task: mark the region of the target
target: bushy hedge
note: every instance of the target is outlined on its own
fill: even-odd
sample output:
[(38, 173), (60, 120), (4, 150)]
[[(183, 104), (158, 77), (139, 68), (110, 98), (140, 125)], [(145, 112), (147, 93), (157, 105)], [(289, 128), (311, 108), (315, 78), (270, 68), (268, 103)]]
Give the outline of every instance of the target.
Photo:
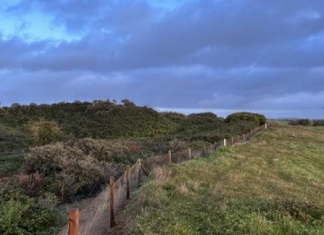
[(259, 125), (262, 125), (266, 123), (266, 118), (264, 115), (256, 113), (244, 112), (239, 112), (231, 114), (225, 118), (225, 122), (228, 123), (241, 121), (245, 121), (254, 122)]

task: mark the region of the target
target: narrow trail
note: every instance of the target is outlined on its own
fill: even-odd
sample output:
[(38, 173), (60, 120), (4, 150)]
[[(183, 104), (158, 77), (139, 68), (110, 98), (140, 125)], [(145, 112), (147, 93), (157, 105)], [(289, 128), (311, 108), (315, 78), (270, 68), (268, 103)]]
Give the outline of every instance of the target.
[[(110, 224), (110, 192), (109, 187), (105, 187), (100, 194), (93, 198), (86, 199), (81, 202), (76, 202), (76, 206), (71, 205), (66, 209), (71, 209), (76, 207), (80, 209), (79, 214), (79, 235), (107, 235), (111, 231)], [(125, 185), (126, 181), (126, 174), (121, 175), (115, 182), (114, 193), (115, 197), (115, 201), (114, 205), (115, 215), (123, 208), (126, 202), (126, 189)], [(138, 176), (136, 164), (130, 169), (130, 189), (133, 190), (138, 187)], [(68, 222), (60, 231), (57, 235), (68, 235)], [(146, 177), (141, 176), (142, 180)]]
[[(108, 189), (104, 189), (98, 196), (92, 199), (87, 199), (86, 203), (89, 203), (80, 211), (79, 218), (79, 235), (107, 235), (110, 228), (110, 224), (109, 201), (109, 193)], [(68, 235), (68, 225), (67, 225), (56, 235)]]

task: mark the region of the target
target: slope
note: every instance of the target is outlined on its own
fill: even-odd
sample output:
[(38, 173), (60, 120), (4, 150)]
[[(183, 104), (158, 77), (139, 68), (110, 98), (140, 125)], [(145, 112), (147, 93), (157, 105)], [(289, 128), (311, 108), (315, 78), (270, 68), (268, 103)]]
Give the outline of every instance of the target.
[(134, 234), (256, 234), (324, 234), (324, 164), (323, 153), (324, 129), (312, 127), (294, 127), (273, 123), (268, 131), (253, 137), (250, 142), (221, 150), (212, 154), (207, 158), (197, 159), (167, 168), (158, 168), (141, 189), (133, 203), (125, 211), (120, 220), (127, 221), (125, 233)]

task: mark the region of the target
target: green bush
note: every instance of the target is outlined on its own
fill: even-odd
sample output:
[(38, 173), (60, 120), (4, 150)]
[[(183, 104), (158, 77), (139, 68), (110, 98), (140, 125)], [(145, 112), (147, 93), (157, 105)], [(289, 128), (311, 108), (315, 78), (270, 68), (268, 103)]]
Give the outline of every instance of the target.
[(161, 115), (166, 118), (173, 122), (178, 123), (182, 121), (186, 118), (186, 115), (182, 114), (183, 113), (171, 112), (161, 112)]
[(256, 113), (244, 112), (237, 112), (239, 113), (235, 113), (231, 114), (225, 118), (225, 122), (227, 123), (243, 121), (247, 121), (256, 123), (258, 125), (262, 125), (266, 123), (266, 118), (264, 115)]
[(62, 132), (60, 127), (55, 121), (51, 121), (43, 119), (41, 119), (37, 121), (30, 122), (27, 124), (27, 128), (33, 138), (33, 145), (36, 146), (48, 144), (52, 142), (58, 141), (62, 139), (63, 137), (63, 132)]
[(27, 196), (17, 193), (13, 195), (4, 194), (3, 192), (0, 192), (0, 234), (5, 235), (48, 235), (53, 234), (56, 232), (58, 225), (62, 225), (62, 214), (56, 209), (55, 209), (57, 202), (56, 200), (49, 200), (49, 198), (42, 198), (40, 203), (36, 200)]

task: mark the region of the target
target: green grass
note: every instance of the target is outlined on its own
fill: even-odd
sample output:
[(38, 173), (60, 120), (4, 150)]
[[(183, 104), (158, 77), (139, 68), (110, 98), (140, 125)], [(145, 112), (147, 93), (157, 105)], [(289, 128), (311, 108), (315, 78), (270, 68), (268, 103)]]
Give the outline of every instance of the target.
[(0, 177), (9, 176), (16, 173), (20, 170), (23, 161), (22, 154), (23, 149), (28, 148), (28, 139), (25, 134), (22, 130), (22, 128), (14, 128), (6, 126), (0, 123)]
[(23, 161), (22, 157), (4, 156), (0, 156), (0, 177), (9, 176), (11, 175), (19, 172), (22, 166), (23, 162)]
[(263, 132), (252, 138), (250, 142), (219, 150), (208, 157), (192, 160), (179, 165), (174, 165), (170, 168), (157, 168), (140, 190), (135, 201), (128, 210), (132, 216), (136, 214), (127, 233), (130, 234), (221, 234), (324, 234), (324, 165), (323, 152), (324, 132), (322, 128), (289, 126), (274, 123), (267, 132)]

